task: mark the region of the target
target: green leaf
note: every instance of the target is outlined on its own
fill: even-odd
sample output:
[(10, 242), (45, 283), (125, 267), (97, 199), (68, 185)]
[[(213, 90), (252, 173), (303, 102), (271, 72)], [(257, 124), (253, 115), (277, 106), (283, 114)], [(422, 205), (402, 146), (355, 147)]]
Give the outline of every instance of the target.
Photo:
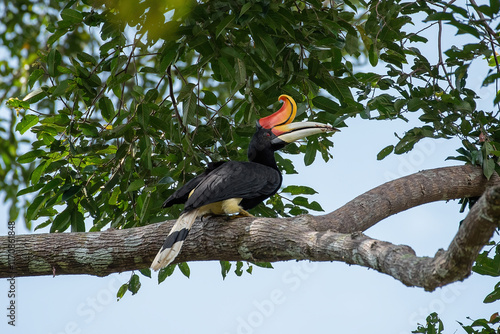
[(37, 225), (34, 229), (34, 231), (38, 231), (37, 230), (48, 226), (53, 223), (52, 222), (51, 220), (48, 220), (42, 223)]
[(53, 233), (60, 232), (64, 232), (70, 225), (71, 212), (68, 208), (56, 216), (50, 229), (50, 232)]
[(133, 274), (128, 284), (128, 290), (134, 295), (137, 293), (141, 286), (140, 279), (138, 275), (137, 274)]
[(82, 186), (80, 185), (73, 185), (64, 192), (62, 196), (61, 201), (64, 202), (70, 199), (78, 193), (82, 188)]
[(117, 301), (119, 301), (124, 295), (128, 289), (128, 284), (126, 283), (122, 285), (121, 286), (118, 291), (117, 294)]
[(271, 59), (275, 59), (277, 56), (278, 51), (276, 45), (273, 40), (271, 36), (267, 34), (258, 34), (257, 36), (260, 41), (271, 58)]
[(394, 145), (389, 145), (380, 151), (377, 155), (377, 160), (381, 160), (385, 158), (388, 155), (393, 152), (394, 148)]
[(51, 92), (52, 97), (58, 97), (66, 93), (67, 90), (71, 81), (72, 80), (67, 79), (60, 82), (56, 85), (54, 90), (52, 90), (52, 94)]
[(144, 129), (148, 128), (150, 115), (150, 109), (144, 104), (140, 104), (137, 108), (137, 119), (139, 123)]
[(485, 275), (489, 276), (496, 277), (500, 276), (500, 246), (495, 247), (496, 252), (493, 258), (488, 257), (488, 253), (489, 252), (485, 251), (479, 254), (473, 267), (472, 270), (477, 273), (481, 275)]
[(336, 113), (340, 111), (340, 106), (335, 102), (325, 97), (321, 96), (316, 96), (318, 97), (313, 98), (312, 103), (313, 101), (314, 106), (324, 110), (331, 113)]
[(151, 201), (151, 196), (149, 192), (146, 192), (141, 195), (146, 197), (145, 198), (142, 204), (142, 206), (141, 211), (139, 216), (141, 225), (142, 223), (143, 225), (149, 215), (149, 205)]
[(60, 53), (59, 52), (56, 48), (52, 48), (49, 53), (47, 57), (47, 65), (48, 73), (51, 77), (55, 77), (58, 73), (57, 68), (60, 64), (62, 58)]
[(66, 21), (71, 24), (74, 24), (82, 22), (83, 18), (83, 14), (82, 13), (72, 9), (68, 8), (61, 10), (61, 16), (64, 21)]
[(149, 102), (154, 103), (158, 97), (159, 95), (159, 93), (157, 89), (149, 89), (145, 95), (144, 100), (145, 102)]
[(84, 52), (78, 52), (77, 54), (77, 58), (83, 63), (85, 64), (86, 63), (89, 65), (95, 66), (98, 64), (96, 59), (91, 55)]
[(108, 122), (110, 122), (115, 115), (115, 113), (112, 101), (107, 97), (102, 97), (99, 101), (99, 107), (101, 111), (101, 113), (104, 119)]
[(98, 137), (99, 135), (98, 130), (94, 124), (81, 123), (80, 125), (79, 123), (79, 129), (82, 130), (83, 135), (87, 136), (88, 137)]
[(216, 38), (218, 38), (230, 24), (234, 19), (235, 18), (234, 15), (228, 15), (217, 25), (216, 30)]
[[(102, 136), (106, 139), (119, 138), (123, 137), (130, 129), (132, 127), (132, 123), (128, 123), (126, 124), (121, 124), (115, 127), (110, 130), (107, 130), (102, 132)], [(126, 146), (124, 143), (121, 147)]]
[(157, 184), (162, 184), (169, 185), (175, 182), (175, 181), (172, 177), (168, 176), (164, 176), (163, 178), (159, 180)]
[(230, 82), (235, 81), (235, 71), (229, 60), (226, 58), (222, 57), (218, 59), (218, 65), (220, 78), (219, 81), (226, 82)]
[(495, 164), (494, 160), (488, 157), (487, 158), (483, 160), (483, 173), (485, 177), (489, 180), (492, 175), (494, 172), (495, 168)]
[(143, 187), (145, 184), (144, 180), (140, 179), (135, 179), (128, 187), (125, 192), (130, 192), (135, 191)]
[(421, 108), (426, 106), (426, 102), (419, 98), (413, 98), (409, 100), (407, 104), (408, 111), (416, 111), (420, 109)]
[(370, 63), (373, 67), (377, 66), (378, 62), (378, 51), (375, 44), (371, 44), (368, 50), (369, 61)]
[(243, 266), (243, 262), (239, 261), (237, 261), (236, 266), (236, 267), (235, 271), (234, 271), (237, 276), (241, 276), (243, 272), (242, 268)]
[(35, 198), (31, 204), (27, 209), (26, 216), (26, 220), (29, 221), (35, 219), (40, 209), (43, 205), (45, 203), (46, 197), (42, 195)]
[(250, 2), (246, 2), (248, 3), (245, 3), (242, 7), (240, 11), (239, 17), (243, 16), (252, 6), (253, 4)]
[(271, 263), (267, 262), (250, 262), (259, 267), (265, 268), (268, 268), (273, 269), (273, 267)]
[(179, 47), (179, 44), (171, 42), (167, 42), (163, 50), (160, 58), (160, 62), (158, 70), (158, 72), (163, 73), (167, 70), (168, 66), (170, 66), (177, 56), (177, 52)]
[(317, 194), (317, 192), (313, 189), (309, 187), (305, 186), (301, 186), (291, 185), (292, 186), (288, 186), (281, 191), (284, 192), (289, 193), (294, 196), (296, 195), (303, 194), (310, 195)]
[(119, 204), (118, 199), (119, 195), (121, 194), (120, 187), (115, 187), (112, 192), (108, 200), (108, 204), (113, 205), (117, 205)]
[(499, 103), (500, 103), (500, 92), (499, 90), (496, 94), (495, 99), (494, 97), (493, 104), (495, 105)]
[(71, 231), (74, 232), (85, 232), (85, 225), (84, 218), (83, 214), (79, 211), (75, 209), (71, 211)]
[(20, 100), (16, 98), (9, 98), (11, 99), (7, 100), (6, 104), (9, 108), (16, 109), (23, 109), (25, 110), (30, 108), (30, 104), (29, 102)]
[(177, 266), (176, 264), (171, 264), (161, 269), (160, 270), (158, 276), (158, 284), (162, 283), (167, 277), (171, 276)]
[(235, 69), (236, 81), (238, 85), (238, 88), (243, 86), (246, 82), (247, 77), (246, 68), (244, 61), (240, 59), (236, 59), (235, 62)]
[(448, 24), (455, 26), (458, 30), (457, 34), (463, 34), (467, 33), (472, 35), (477, 38), (480, 38), (481, 35), (478, 29), (476, 29), (473, 25), (469, 25), (458, 22), (451, 22)]
[(39, 117), (35, 115), (30, 115), (28, 114), (23, 117), (22, 121), (17, 124), (15, 129), (22, 135), (23, 134), (33, 126), (37, 124), (39, 121)]
[(318, 202), (314, 201), (310, 203), (309, 202), (306, 197), (298, 196), (292, 200), (293, 204), (300, 206), (316, 211), (324, 211)]
[(455, 21), (455, 19), (452, 12), (436, 12), (436, 13), (430, 14), (425, 20), (425, 22), (432, 21), (446, 20)]
[(182, 118), (184, 125), (188, 124), (188, 119), (193, 118), (196, 109), (197, 103), (197, 97), (195, 93), (191, 92), (188, 96), (183, 102), (183, 113)]
[(317, 84), (327, 89), (327, 91), (335, 97), (339, 99), (339, 101), (343, 103), (347, 100), (353, 100), (353, 97), (348, 85), (345, 84), (341, 79), (328, 75), (326, 75), (322, 82), (317, 79), (312, 80)]
[(221, 259), (220, 263), (221, 267), (221, 272), (223, 279), (225, 279), (230, 270), (231, 266), (231, 263), (228, 261), (222, 261)]
[(41, 163), (35, 168), (31, 174), (30, 179), (32, 185), (37, 185), (42, 175), (50, 164), (51, 164), (51, 160), (48, 160)]
[(18, 191), (16, 195), (16, 197), (17, 197), (30, 193), (34, 192), (38, 190), (39, 190), (42, 185), (40, 184), (34, 184), (34, 185), (27, 187)]
[(412, 333), (417, 333), (436, 334), (440, 334), (444, 331), (444, 326), (442, 322), (439, 318), (437, 314), (438, 313), (432, 312), (426, 319), (426, 324), (425, 328), (424, 326), (419, 324), (416, 331), (412, 331)]
[(45, 156), (45, 151), (38, 149), (27, 152), (17, 158), (18, 163), (25, 164), (23, 163), (28, 163), (32, 162), (36, 159)]
[(25, 101), (31, 104), (39, 101), (45, 97), (47, 96), (47, 94), (45, 90), (41, 88), (38, 88), (33, 91), (27, 94), (23, 99), (23, 101)]
[(486, 303), (490, 303), (500, 300), (500, 283), (497, 283), (493, 292), (492, 292), (486, 296), (483, 302)]
[(312, 140), (307, 142), (306, 151), (304, 157), (304, 162), (306, 166), (307, 166), (311, 165), (314, 161), (316, 156), (316, 148), (314, 144), (313, 146)]
[(186, 262), (182, 262), (178, 264), (178, 266), (182, 273), (188, 278), (190, 277), (190, 269), (187, 263)]
[(203, 94), (204, 92), (204, 97), (201, 99), (203, 103), (204, 103), (207, 105), (213, 105), (217, 104), (217, 99), (216, 95), (212, 92), (208, 90), (202, 90)]
[(33, 86), (44, 73), (45, 72), (41, 69), (35, 69), (30, 75), (28, 81), (28, 87), (31, 89)]
[(58, 40), (63, 36), (67, 34), (67, 30), (65, 29), (57, 29), (47, 40), (47, 44), (48, 46), (52, 46), (52, 44)]
[(496, 0), (490, 0), (490, 8), (493, 13), (494, 14), (498, 14), (500, 10), (500, 1)]
[(149, 268), (146, 268), (138, 270), (145, 276), (149, 278), (151, 278), (151, 269)]

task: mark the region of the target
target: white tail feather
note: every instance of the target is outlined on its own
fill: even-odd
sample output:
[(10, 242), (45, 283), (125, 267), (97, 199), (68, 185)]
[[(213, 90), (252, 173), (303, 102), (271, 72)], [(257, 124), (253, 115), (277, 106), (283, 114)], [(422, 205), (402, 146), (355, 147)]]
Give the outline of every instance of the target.
[[(176, 257), (179, 253), (186, 237), (194, 222), (198, 215), (198, 208), (182, 214), (177, 220), (166, 239), (164, 244), (156, 256), (151, 265), (151, 269), (156, 271), (170, 264)], [(177, 235), (173, 234), (177, 233)]]

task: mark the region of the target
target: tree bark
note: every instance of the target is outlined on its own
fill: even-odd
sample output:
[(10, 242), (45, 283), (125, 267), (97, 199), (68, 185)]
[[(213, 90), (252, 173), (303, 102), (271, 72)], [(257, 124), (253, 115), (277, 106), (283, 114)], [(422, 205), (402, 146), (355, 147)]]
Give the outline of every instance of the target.
[[(496, 176), (487, 181), (483, 176), (480, 168), (472, 166), (458, 166), (424, 171), (386, 183), (361, 195), (334, 212), (321, 216), (306, 215), (290, 218), (273, 219), (269, 218), (243, 218), (230, 220), (218, 217), (196, 222), (175, 262), (217, 260), (261, 261), (270, 262), (291, 260), (338, 261), (364, 266), (392, 276), (408, 286), (418, 286), (431, 291), (440, 286), (464, 279), (470, 275), (472, 265), (479, 252), (492, 236), (500, 221), (500, 179)], [(13, 237), (0, 237), (0, 277), (81, 274), (103, 276), (118, 272), (147, 268), (151, 262), (174, 222), (167, 222), (123, 230), (109, 230), (100, 232), (20, 235)], [(456, 235), (446, 251), (441, 250), (433, 257), (418, 257), (410, 247), (373, 239), (361, 233), (388, 216), (421, 204), (439, 200), (447, 200), (474, 196), (481, 196), (460, 226)]]

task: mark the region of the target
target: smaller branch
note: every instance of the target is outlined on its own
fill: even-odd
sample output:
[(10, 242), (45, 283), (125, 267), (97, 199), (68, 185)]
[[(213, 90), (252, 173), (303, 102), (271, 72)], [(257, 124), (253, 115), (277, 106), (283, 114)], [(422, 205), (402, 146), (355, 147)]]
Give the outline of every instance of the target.
[(485, 29), (489, 35), (491, 39), (492, 42), (493, 40), (493, 36), (496, 36), (495, 39), (496, 40), (497, 40), (497, 35), (498, 35), (486, 22), (489, 20), (485, 18), (483, 14), (479, 9), (478, 11), (479, 6), (477, 4), (475, 0), (470, 0), (470, 2), (473, 6), (481, 20), (481, 24)]
[(470, 0), (471, 3), (475, 9), (481, 20), (480, 21), (482, 26), (483, 26), (487, 33), (489, 37), (489, 41), (491, 45), (493, 54), (495, 61), (496, 65), (497, 73), (500, 73), (500, 65), (497, 57), (496, 54), (494, 41), (497, 40), (498, 42), (498, 35), (486, 22), (488, 21), (480, 10), (478, 10), (478, 6), (475, 0)]
[(184, 84), (188, 84), (188, 82), (184, 77), (179, 69), (176, 65), (173, 65), (174, 67), (181, 79), (184, 83)]
[(474, 205), (469, 213), (462, 223), (457, 233), (446, 252), (438, 252), (435, 257), (433, 263), (433, 271), (428, 273), (429, 277), (426, 289), (433, 290), (437, 287), (443, 286), (457, 280), (460, 275), (462, 279), (468, 277), (471, 270), (473, 264), (477, 256), (483, 247), (490, 239), (496, 230), (500, 225), (500, 185), (487, 190)]
[(359, 243), (354, 249), (351, 244), (347, 249), (357, 250), (357, 254), (350, 254), (348, 258), (353, 263), (369, 267), (398, 279), (405, 285), (422, 287), (427, 291), (432, 291), (447, 284), (467, 278), (470, 274), (472, 266), (477, 256), (483, 247), (490, 239), (500, 224), (500, 185), (487, 190), (474, 206), (466, 218), (462, 223), (456, 235), (452, 241), (447, 251), (439, 250), (434, 258), (422, 257), (417, 257), (412, 249), (407, 246), (398, 246), (385, 242), (371, 239), (362, 234), (352, 234), (350, 241)]
[(443, 60), (442, 53), (442, 23), (443, 22), (439, 21), (438, 28), (438, 55), (439, 59), (437, 65), (442, 67), (443, 70), (447, 81), (451, 89), (455, 89), (450, 79)]
[[(443, 70), (445, 74), (446, 79), (451, 89), (454, 89), (453, 85), (450, 79), (443, 60), (442, 53), (443, 55), (442, 48), (442, 21), (438, 21), (438, 55), (439, 59), (437, 65), (442, 67)], [(446, 4), (443, 8), (443, 12), (447, 12), (445, 11), (447, 10), (449, 5), (453, 4), (456, 0), (451, 0), (450, 2)]]
[(170, 97), (172, 101), (172, 105), (173, 105), (176, 116), (181, 127), (182, 128), (184, 129), (184, 125), (178, 109), (177, 103), (175, 97), (173, 87), (173, 82), (171, 72), (171, 66), (173, 65), (169, 65), (167, 69), (168, 80), (169, 82), (169, 87)]
[[(431, 28), (432, 27), (436, 24), (440, 23), (438, 22), (434, 22), (414, 33), (408, 34), (408, 36), (418, 36), (424, 31)], [(402, 42), (403, 47), (409, 39), (404, 39)]]
[[(491, 44), (492, 52), (495, 62), (497, 73), (500, 73), (500, 65), (497, 56), (495, 48), (495, 44), (494, 41), (497, 40), (498, 42), (498, 34), (486, 23), (487, 21), (483, 14), (479, 9), (478, 11), (478, 6), (475, 0), (470, 0), (471, 4), (473, 5), (481, 20), (481, 24), (485, 29), (488, 35), (490, 44)], [(496, 80), (496, 91), (498, 91), (498, 80)], [(499, 106), (499, 112), (500, 110), (500, 104)]]

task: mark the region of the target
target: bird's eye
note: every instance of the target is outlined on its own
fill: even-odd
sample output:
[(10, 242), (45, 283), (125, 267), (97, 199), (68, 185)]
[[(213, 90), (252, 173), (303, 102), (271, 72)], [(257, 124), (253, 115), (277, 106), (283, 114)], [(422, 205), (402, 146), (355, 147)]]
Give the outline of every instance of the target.
[(268, 137), (272, 136), (271, 135), (271, 134), (267, 132), (264, 134)]

